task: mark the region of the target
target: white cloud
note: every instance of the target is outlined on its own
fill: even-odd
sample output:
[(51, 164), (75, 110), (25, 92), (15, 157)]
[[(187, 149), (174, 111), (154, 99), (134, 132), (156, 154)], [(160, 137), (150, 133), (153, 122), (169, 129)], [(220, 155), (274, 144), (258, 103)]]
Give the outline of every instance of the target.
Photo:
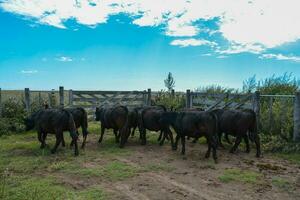
[(22, 70), (21, 73), (24, 74), (30, 75), (31, 74), (35, 74), (39, 72), (36, 70)]
[(272, 59), (283, 60), (287, 60), (295, 62), (300, 62), (300, 56), (292, 56), (294, 55), (288, 56), (280, 54), (263, 54), (258, 58), (265, 59)]
[(57, 61), (64, 62), (70, 62), (74, 60), (70, 57), (64, 56), (63, 56), (56, 58)]
[[(195, 37), (199, 38), (201, 32), (206, 31), (211, 36), (218, 32), (229, 44), (229, 48), (220, 53), (227, 54), (246, 52), (260, 53), (264, 50), (276, 47), (286, 43), (294, 42), (300, 38), (300, 14), (299, 10), (300, 4), (299, 0), (209, 0), (162, 0), (158, 3), (153, 0), (50, 0), (3, 0), (0, 6), (3, 10), (21, 15), (35, 20), (39, 23), (46, 24), (60, 28), (67, 28), (65, 22), (70, 19), (75, 19), (77, 23), (92, 27), (102, 23), (106, 23), (110, 16), (122, 13), (132, 17), (133, 23), (139, 26), (154, 26), (163, 25), (166, 35), (173, 37)], [(213, 27), (215, 28), (198, 26), (196, 22), (218, 19), (217, 27)]]
[(186, 47), (191, 46), (199, 46), (204, 45), (215, 46), (216, 44), (215, 42), (211, 42), (207, 40), (198, 39), (194, 39), (193, 38), (189, 39), (181, 39), (173, 40), (170, 44), (174, 46)]

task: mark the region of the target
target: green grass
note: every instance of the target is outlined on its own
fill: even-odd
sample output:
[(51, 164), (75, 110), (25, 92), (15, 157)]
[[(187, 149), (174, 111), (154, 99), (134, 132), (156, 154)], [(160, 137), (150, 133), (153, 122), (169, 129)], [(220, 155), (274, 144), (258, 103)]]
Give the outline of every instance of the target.
[(146, 172), (150, 171), (151, 172), (166, 171), (170, 172), (171, 171), (175, 170), (175, 168), (171, 166), (166, 163), (165, 163), (159, 162), (161, 163), (152, 164), (148, 164), (144, 166), (144, 169)]
[(277, 157), (282, 158), (287, 160), (290, 161), (290, 162), (295, 164), (300, 165), (300, 153), (288, 153), (290, 154), (284, 153), (278, 153), (274, 155)]
[(5, 185), (2, 184), (3, 192), (0, 189), (0, 199), (8, 200), (37, 200), (41, 199), (46, 200), (51, 200), (55, 199), (59, 200), (70, 199), (83, 199), (81, 200), (90, 199), (106, 199), (108, 196), (100, 186), (96, 185), (86, 189), (80, 191), (76, 191), (73, 189), (65, 186), (57, 182), (53, 177), (49, 176), (43, 177), (21, 176), (17, 177), (13, 176), (14, 177), (7, 177)]
[(247, 170), (233, 169), (226, 169), (223, 174), (224, 175), (219, 176), (219, 180), (222, 182), (226, 183), (234, 181), (236, 181), (244, 183), (256, 184), (259, 182), (262, 175), (256, 172)]
[(272, 185), (273, 185), (281, 189), (287, 190), (291, 188), (291, 186), (290, 182), (282, 178), (278, 177), (273, 177), (272, 180)]

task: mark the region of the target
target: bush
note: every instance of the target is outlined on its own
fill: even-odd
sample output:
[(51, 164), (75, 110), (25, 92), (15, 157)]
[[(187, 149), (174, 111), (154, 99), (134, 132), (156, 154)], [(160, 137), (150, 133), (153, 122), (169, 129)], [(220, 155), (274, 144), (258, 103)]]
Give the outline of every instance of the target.
[(174, 94), (174, 96), (169, 92), (163, 91), (163, 90), (159, 92), (157, 96), (155, 96), (153, 103), (155, 105), (161, 105), (165, 106), (168, 110), (179, 110), (184, 108), (185, 106), (185, 94)]
[(15, 133), (22, 132), (24, 129), (23, 121), (26, 115), (23, 102), (11, 98), (3, 103), (3, 107), (2, 118), (0, 118), (0, 136)]

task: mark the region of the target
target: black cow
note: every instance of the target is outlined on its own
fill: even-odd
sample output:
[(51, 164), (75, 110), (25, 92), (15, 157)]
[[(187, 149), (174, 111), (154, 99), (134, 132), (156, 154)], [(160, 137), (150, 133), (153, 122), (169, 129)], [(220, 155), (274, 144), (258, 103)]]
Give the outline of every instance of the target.
[(184, 155), (185, 153), (185, 138), (186, 136), (194, 138), (198, 138), (203, 136), (206, 137), (208, 145), (208, 149), (205, 156), (206, 158), (210, 157), (211, 147), (213, 150), (213, 157), (216, 163), (217, 161), (217, 156), (216, 151), (218, 140), (217, 131), (218, 127), (217, 118), (213, 113), (201, 111), (190, 111), (186, 112), (169, 112), (163, 113), (161, 119), (160, 118), (161, 123), (172, 126), (177, 133), (175, 143), (173, 149), (177, 149), (179, 139), (181, 139), (182, 149), (181, 153)]
[[(76, 108), (66, 108), (65, 110), (69, 111), (72, 115), (76, 126), (77, 132), (77, 133), (79, 136), (78, 129), (79, 128), (81, 127), (82, 130), (83, 140), (81, 148), (84, 148), (85, 146), (88, 133), (87, 129), (88, 127), (88, 120), (87, 113), (84, 108), (78, 107)], [(62, 143), (64, 147), (65, 145), (65, 141), (63, 139)], [(71, 143), (71, 146), (73, 146), (73, 140)]]
[(111, 107), (107, 106), (103, 106), (99, 108), (96, 108), (96, 113), (95, 111), (96, 119), (94, 120), (102, 122), (101, 123), (101, 135), (98, 141), (100, 143), (102, 142), (104, 133), (106, 128), (107, 129), (112, 128), (115, 135), (116, 144), (117, 143), (119, 143), (120, 133), (121, 130), (125, 124), (127, 119), (128, 111), (127, 107), (123, 106), (117, 106)]
[(77, 141), (78, 137), (76, 128), (74, 120), (72, 114), (68, 111), (64, 109), (42, 109), (32, 114), (32, 115), (24, 120), (24, 124), (25, 122), (26, 131), (36, 128), (38, 135), (38, 139), (41, 143), (41, 148), (44, 148), (46, 145), (45, 141), (48, 133), (55, 134), (56, 138), (56, 143), (54, 147), (50, 152), (55, 153), (59, 145), (63, 138), (63, 132), (69, 130), (72, 141), (75, 145), (75, 153), (76, 157), (79, 154), (78, 149)]
[[(145, 106), (139, 107), (132, 109), (129, 110), (128, 117), (125, 125), (122, 130), (120, 147), (124, 147), (124, 146), (127, 141), (130, 134), (130, 129), (132, 129), (132, 134), (131, 132), (132, 135), (137, 125), (139, 129), (140, 135), (141, 144), (144, 145), (146, 144), (146, 129), (153, 131), (161, 131), (161, 135), (164, 131), (167, 134), (172, 134), (170, 130), (166, 127), (164, 127), (160, 124), (159, 123), (159, 118), (161, 114), (161, 113), (166, 111), (166, 107), (158, 105), (160, 106)], [(164, 140), (160, 140), (160, 145), (164, 144)]]
[(260, 146), (260, 140), (257, 129), (256, 113), (252, 110), (249, 109), (245, 110), (227, 110), (217, 109), (212, 111), (210, 111), (214, 113), (218, 116), (219, 124), (219, 133), (218, 131), (220, 145), (222, 145), (221, 138), (223, 133), (225, 133), (225, 137), (228, 137), (228, 134), (236, 137), (235, 143), (231, 149), (230, 151), (231, 153), (235, 152), (243, 138), (246, 144), (246, 152), (250, 152), (249, 140), (249, 136), (253, 139), (256, 145), (256, 157), (260, 157), (261, 153)]

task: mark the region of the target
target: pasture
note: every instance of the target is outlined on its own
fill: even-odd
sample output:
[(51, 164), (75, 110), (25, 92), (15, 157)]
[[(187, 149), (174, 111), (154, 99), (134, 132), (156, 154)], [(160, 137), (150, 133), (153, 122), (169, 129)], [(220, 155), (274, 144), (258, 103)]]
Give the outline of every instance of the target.
[(133, 138), (130, 138), (125, 148), (121, 149), (115, 143), (114, 136), (111, 130), (107, 131), (101, 144), (97, 143), (100, 131), (99, 123), (91, 122), (89, 126), (89, 134), (85, 150), (81, 150), (78, 157), (73, 157), (73, 151), (69, 148), (70, 140), (69, 134), (65, 133), (66, 147), (59, 147), (56, 154), (51, 154), (50, 149), (54, 144), (55, 139), (54, 135), (49, 135), (47, 140), (48, 148), (41, 150), (34, 131), (7, 136), (1, 136), (0, 141), (0, 199), (125, 199), (132, 199), (136, 200), (143, 199), (225, 199), (300, 199), (300, 156), (296, 154), (283, 155), (279, 154), (263, 154), (263, 158), (255, 158), (255, 150), (252, 146), (250, 155), (244, 152), (244, 147), (242, 144), (235, 155), (229, 153), (229, 146), (224, 150), (218, 150), (219, 163), (215, 164), (212, 158), (205, 160), (204, 155), (207, 147), (204, 140), (200, 140), (198, 144), (192, 144), (191, 141), (187, 141), (185, 156), (180, 155), (180, 148), (176, 151), (172, 151), (168, 141), (164, 146), (159, 146), (157, 141), (158, 133), (147, 134), (148, 142), (147, 146), (141, 146), (138, 140), (138, 130)]

